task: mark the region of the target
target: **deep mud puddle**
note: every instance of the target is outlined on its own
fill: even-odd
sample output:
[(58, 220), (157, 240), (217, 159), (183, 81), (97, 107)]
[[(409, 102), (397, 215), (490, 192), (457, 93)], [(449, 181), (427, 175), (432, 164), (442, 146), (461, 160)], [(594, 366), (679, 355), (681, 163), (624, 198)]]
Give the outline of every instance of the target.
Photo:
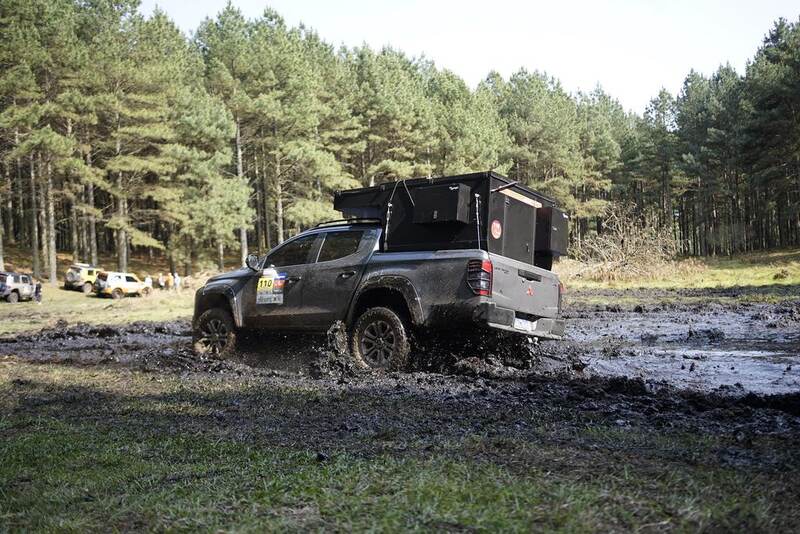
[(576, 307), (568, 312), (568, 340), (576, 345), (572, 350), (578, 352), (586, 366), (585, 373), (603, 376), (624, 376), (673, 385), (677, 387), (701, 391), (724, 390), (770, 394), (800, 392), (800, 302), (775, 304), (696, 304), (687, 306), (665, 305), (649, 309), (639, 305), (626, 310), (614, 306)]

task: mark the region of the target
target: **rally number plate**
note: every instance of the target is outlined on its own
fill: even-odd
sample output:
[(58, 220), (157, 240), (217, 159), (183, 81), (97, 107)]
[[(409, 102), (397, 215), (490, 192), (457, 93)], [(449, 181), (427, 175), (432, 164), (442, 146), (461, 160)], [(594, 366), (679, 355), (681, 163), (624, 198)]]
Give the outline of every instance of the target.
[(284, 281), (282, 277), (278, 276), (261, 276), (258, 281), (256, 296), (256, 304), (283, 304), (283, 296)]

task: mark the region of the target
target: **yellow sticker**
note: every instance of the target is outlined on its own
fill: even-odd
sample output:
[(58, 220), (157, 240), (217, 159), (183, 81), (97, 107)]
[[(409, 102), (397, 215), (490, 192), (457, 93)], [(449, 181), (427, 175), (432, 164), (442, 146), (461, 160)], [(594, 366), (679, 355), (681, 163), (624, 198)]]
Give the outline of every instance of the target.
[(261, 277), (258, 282), (257, 289), (258, 291), (267, 290), (271, 290), (273, 286), (274, 282), (274, 277)]

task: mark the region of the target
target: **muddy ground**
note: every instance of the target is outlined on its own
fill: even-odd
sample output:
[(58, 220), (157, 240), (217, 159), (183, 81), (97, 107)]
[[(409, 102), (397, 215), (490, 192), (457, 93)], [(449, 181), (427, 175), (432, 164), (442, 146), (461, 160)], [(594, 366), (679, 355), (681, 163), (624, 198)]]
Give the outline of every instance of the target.
[[(0, 357), (32, 362), (131, 368), (149, 373), (216, 374), (227, 380), (258, 377), (274, 377), (311, 387), (389, 388), (401, 396), (407, 391), (449, 399), (478, 394), (498, 402), (566, 402), (571, 408), (608, 415), (624, 426), (632, 420), (651, 425), (720, 425), (759, 431), (800, 428), (800, 298), (795, 299), (797, 288), (792, 286), (757, 290), (587, 290), (570, 293), (564, 310), (569, 325), (567, 340), (537, 342), (526, 338), (495, 335), (446, 337), (417, 333), (418, 348), (409, 373), (378, 374), (356, 368), (347, 355), (342, 332), (334, 329), (326, 336), (290, 335), (249, 336), (243, 341), (239, 357), (231, 362), (197, 358), (190, 352), (190, 322), (134, 323), (120, 328), (64, 323), (39, 332), (0, 338)], [(775, 303), (748, 302), (746, 296), (779, 297)]]
[[(591, 499), (577, 516), (591, 526), (604, 525), (610, 530), (706, 529), (796, 531), (800, 521), (797, 499), (800, 489), (800, 307), (795, 287), (744, 294), (734, 291), (584, 291), (571, 293), (565, 309), (569, 335), (564, 341), (536, 343), (525, 338), (488, 335), (478, 338), (418, 335), (419, 348), (408, 373), (375, 373), (355, 367), (343, 348), (342, 331), (334, 329), (326, 336), (249, 336), (235, 360), (198, 359), (190, 351), (190, 322), (136, 323), (118, 328), (64, 322), (40, 332), (0, 338), (0, 376), (7, 379), (0, 392), (0, 407), (11, 414), (3, 430), (10, 443), (34, 431), (43, 420), (60, 424), (40, 439), (75, 441), (62, 435), (64, 427), (89, 434), (88, 444), (110, 435), (111, 450), (130, 436), (156, 444), (170, 437), (196, 443), (230, 441), (303, 453), (323, 464), (345, 458), (428, 462), (433, 458), (457, 459), (476, 469), (496, 465), (515, 480), (541, 473), (535, 487), (555, 483), (553, 511), (580, 500), (575, 488), (598, 487), (597, 505)], [(38, 491), (51, 491), (50, 486), (21, 491), (37, 476), (13, 474), (9, 483), (37, 506), (60, 499), (37, 500)], [(20, 525), (31, 525), (27, 501), (16, 502)], [(110, 480), (104, 471), (97, 473), (99, 484)]]

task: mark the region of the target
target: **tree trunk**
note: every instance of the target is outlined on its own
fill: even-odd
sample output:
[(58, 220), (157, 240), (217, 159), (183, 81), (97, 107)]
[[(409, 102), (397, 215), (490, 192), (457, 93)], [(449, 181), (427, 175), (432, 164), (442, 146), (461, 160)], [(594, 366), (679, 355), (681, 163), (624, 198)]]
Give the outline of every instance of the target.
[[(98, 251), (96, 225), (96, 220), (93, 211), (95, 206), (94, 187), (92, 183), (87, 184), (87, 203), (90, 207), (90, 211), (88, 217), (88, 236), (90, 261), (92, 265), (97, 266), (98, 262)], [(92, 153), (90, 148), (86, 155), (86, 163), (88, 167), (92, 167)]]
[(224, 246), (223, 242), (219, 239), (217, 247), (218, 259), (218, 269), (221, 271), (225, 270), (224, 269)]
[(79, 221), (75, 201), (70, 206), (71, 218), (71, 232), (70, 232), (72, 244), (72, 261), (76, 263), (80, 261), (80, 253), (79, 230)]
[[(241, 134), (240, 121), (237, 116), (236, 121), (235, 143), (236, 145), (237, 171), (237, 176), (241, 179), (244, 175), (243, 171)], [(241, 252), (240, 257), (242, 266), (245, 266), (246, 258), (248, 254), (247, 229), (244, 225), (240, 229), (240, 248)]]
[(41, 272), (39, 256), (38, 221), (37, 198), (35, 167), (35, 161), (32, 155), (30, 157), (30, 199), (31, 203), (30, 212), (31, 251), (33, 274), (36, 279), (41, 278)]
[(279, 245), (284, 241), (284, 216), (283, 209), (282, 186), (281, 169), (280, 156), (276, 152), (275, 159), (275, 170), (276, 168), (275, 179), (276, 207), (276, 215), (277, 237)]
[(57, 286), (57, 258), (56, 235), (54, 205), (53, 183), (52, 176), (52, 165), (48, 159), (46, 166), (46, 185), (45, 189), (46, 209), (46, 220), (48, 243), (48, 247), (47, 251), (48, 255), (49, 281), (50, 285)]
[[(5, 232), (5, 227), (0, 223), (0, 272), (5, 270), (4, 260), (3, 239)], [(8, 173), (8, 166), (4, 164), (4, 172), (7, 179), (10, 175)], [(0, 203), (0, 221), (2, 221), (3, 210), (2, 209), (2, 203)]]
[(263, 204), (263, 214), (265, 226), (265, 235), (266, 249), (269, 250), (272, 248), (271, 235), (271, 227), (269, 203), (269, 191), (268, 174), (266, 164), (266, 158), (263, 152), (263, 145), (262, 148), (262, 161), (263, 167), (261, 176), (262, 176)]

